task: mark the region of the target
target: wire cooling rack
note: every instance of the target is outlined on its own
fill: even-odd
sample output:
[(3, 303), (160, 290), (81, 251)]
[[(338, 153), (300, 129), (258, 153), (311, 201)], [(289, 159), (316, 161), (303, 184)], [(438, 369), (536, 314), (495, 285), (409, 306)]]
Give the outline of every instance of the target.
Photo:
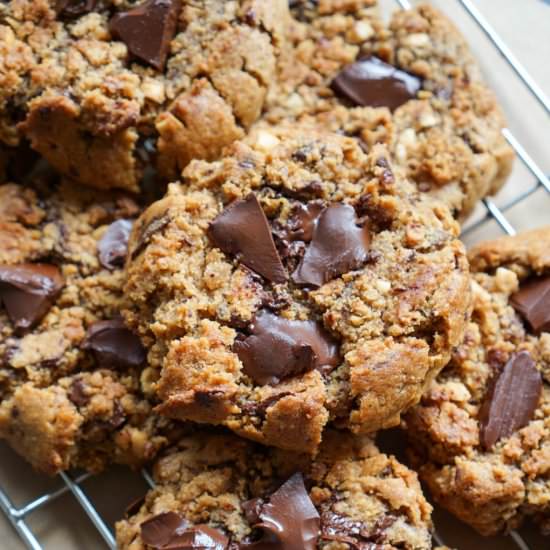
[[(92, 490), (86, 482), (91, 479), (97, 484), (105, 474), (94, 476), (87, 473), (69, 472), (59, 474), (52, 488), (20, 505), (15, 505), (10, 497), (4, 480), (0, 481), (0, 507), (26, 547), (33, 550), (41, 550), (45, 548), (40, 541), (40, 537), (31, 526), (33, 515), (70, 495), (77, 502), (99, 534), (98, 542), (102, 539), (106, 548), (116, 549), (112, 524), (98, 508), (90, 494)], [(534, 180), (501, 204), (492, 199), (485, 199), (482, 206), (463, 230), (463, 236), (467, 241), (470, 236), (495, 221), (501, 232), (511, 235), (516, 233), (515, 225), (511, 220), (509, 214), (514, 208), (542, 189), (544, 194), (550, 194), (550, 180), (521, 143), (509, 129), (504, 129), (502, 133)], [(509, 535), (483, 540), (442, 510), (436, 509), (435, 514), (436, 531), (434, 535), (435, 542), (440, 545), (446, 544), (464, 548), (537, 550), (550, 547), (550, 541), (542, 539), (529, 526), (520, 531), (512, 531)], [(469, 0), (456, 0), (474, 20), (494, 45), (545, 112), (550, 115), (550, 99), (543, 91), (473, 2)], [(141, 470), (142, 490), (155, 485), (147, 471)], [(108, 498), (117, 499), (117, 482), (119, 478), (115, 474), (115, 484), (111, 479)], [(411, 9), (411, 3), (407, 0), (395, 0), (402, 9)], [(85, 547), (100, 548), (100, 542)], [(120, 510), (127, 503), (120, 503)], [(0, 548), (7, 547), (0, 541)], [(77, 543), (78, 548), (84, 547)]]

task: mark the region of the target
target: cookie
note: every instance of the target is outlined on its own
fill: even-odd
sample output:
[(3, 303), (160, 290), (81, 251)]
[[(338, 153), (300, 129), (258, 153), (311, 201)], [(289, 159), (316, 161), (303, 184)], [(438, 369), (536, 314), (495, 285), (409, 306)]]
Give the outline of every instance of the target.
[(291, 47), (279, 62), (278, 92), (274, 92), (262, 124), (300, 123), (317, 126), (355, 137), (367, 149), (380, 142), (387, 145), (396, 164), (403, 168), (421, 191), (437, 197), (447, 203), (456, 217), (461, 220), (469, 214), (479, 199), (497, 192), (511, 171), (514, 153), (500, 133), (506, 122), (494, 95), (485, 84), (478, 66), (463, 38), (453, 24), (433, 7), (424, 5), (395, 13), (388, 25), (382, 23), (372, 0), (311, 2), (297, 0), (292, 10), (295, 19), (290, 36)]
[(192, 2), (188, 0), (100, 1), (75, 2), (47, 0), (16, 0), (0, 5), (0, 142), (13, 147), (24, 137), (59, 171), (76, 181), (99, 188), (119, 188), (136, 192), (145, 167), (154, 162), (164, 177), (175, 177), (191, 158), (216, 159), (224, 146), (241, 137), (258, 117), (274, 78), (277, 52), (284, 40), (288, 8), (286, 0), (241, 0), (234, 2), (211, 0)]
[(51, 474), (76, 466), (97, 471), (110, 461), (139, 466), (153, 457), (167, 442), (167, 435), (173, 428), (171, 423), (153, 413), (153, 404), (143, 396), (140, 377), (147, 356), (138, 337), (128, 330), (120, 317), (122, 298), (123, 269), (129, 233), (140, 208), (133, 199), (123, 195), (77, 190), (69, 183), (46, 179), (34, 188), (11, 183), (0, 185), (0, 435), (38, 470)]
[(550, 281), (550, 226), (513, 237), (506, 237), (477, 245), (470, 252), (473, 282), (474, 306), (472, 318), (466, 330), (464, 343), (457, 348), (448, 367), (443, 370), (426, 392), (420, 404), (406, 417), (406, 427), (411, 443), (411, 453), (420, 475), (437, 501), (450, 511), (485, 535), (517, 527), (525, 517), (532, 517), (547, 534), (550, 529), (548, 459), (550, 447), (550, 323), (549, 311)]
[(431, 507), (423, 496), (416, 476), (393, 457), (382, 454), (368, 438), (350, 438), (338, 433), (329, 433), (318, 457), (313, 462), (306, 457), (268, 449), (225, 435), (202, 435), (182, 440), (179, 446), (161, 458), (155, 467), (156, 488), (147, 494), (144, 501), (129, 510), (128, 518), (117, 523), (117, 543), (121, 550), (139, 550), (177, 547), (230, 549), (262, 547), (320, 549), (382, 548), (431, 549)]
[(290, 450), (316, 452), (329, 419), (361, 433), (398, 424), (400, 412), (417, 402), (425, 386), (448, 361), (451, 350), (461, 341), (470, 302), (467, 264), (463, 246), (457, 239), (458, 227), (446, 207), (419, 192), (393, 169), (389, 153), (379, 145), (366, 155), (354, 139), (333, 134), (297, 131), (285, 133), (261, 133), (254, 144), (235, 143), (230, 156), (216, 162), (193, 161), (185, 171), (182, 185), (172, 184), (165, 198), (151, 206), (137, 221), (130, 242), (125, 291), (129, 304), (123, 315), (149, 349), (149, 378), (162, 403), (157, 410), (170, 417), (226, 426), (244, 437)]

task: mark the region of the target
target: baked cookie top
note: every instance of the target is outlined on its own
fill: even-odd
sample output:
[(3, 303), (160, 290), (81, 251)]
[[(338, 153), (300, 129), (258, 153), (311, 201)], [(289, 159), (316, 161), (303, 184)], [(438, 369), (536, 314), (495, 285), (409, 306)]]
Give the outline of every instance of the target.
[[(183, 166), (193, 158), (216, 159), (224, 146), (243, 136), (250, 125), (258, 118), (275, 74), (276, 55), (285, 38), (288, 7), (286, 0), (202, 0), (198, 3), (187, 0), (91, 0), (84, 2), (52, 0), (15, 0), (0, 5), (0, 141), (12, 146), (18, 143), (22, 134), (61, 172), (82, 183), (101, 188), (121, 188), (136, 192), (144, 167), (154, 161), (165, 177), (177, 176)], [(158, 139), (158, 158), (154, 159), (154, 147), (143, 147), (149, 137)]]
[(139, 338), (126, 328), (120, 316), (124, 264), (128, 237), (139, 207), (134, 200), (125, 195), (76, 190), (72, 184), (38, 176), (33, 187), (10, 183), (0, 187), (0, 435), (37, 469), (52, 474), (71, 467), (82, 467), (96, 471), (112, 461), (138, 466), (152, 458), (167, 441), (166, 435), (171, 424), (153, 413), (151, 404), (141, 392), (140, 375), (147, 357)]
[(455, 352), (449, 365), (439, 375), (424, 395), (420, 404), (407, 415), (406, 424), (412, 447), (412, 455), (420, 473), (437, 501), (485, 535), (518, 526), (524, 517), (533, 516), (547, 532), (549, 524), (548, 496), (549, 492), (548, 457), (550, 446), (550, 311), (550, 228), (546, 227), (511, 237), (505, 237), (477, 245), (470, 252), (474, 306), (472, 318), (467, 327), (464, 342)]
[(470, 300), (466, 258), (462, 244), (457, 239), (458, 227), (444, 206), (422, 195), (395, 170), (386, 149), (378, 145), (367, 155), (353, 139), (334, 134), (294, 131), (257, 134), (258, 140), (250, 144), (236, 143), (228, 157), (213, 163), (195, 161), (186, 169), (182, 183), (171, 185), (166, 197), (149, 207), (136, 223), (129, 247), (125, 292), (129, 302), (124, 317), (149, 349), (150, 378), (163, 404), (158, 409), (167, 416), (225, 425), (243, 436), (287, 449), (314, 452), (318, 447), (324, 425), (330, 420), (346, 425), (356, 432), (371, 431), (397, 424), (400, 413), (418, 400), (423, 388), (448, 361), (451, 350), (461, 341)]
[(289, 47), (279, 59), (279, 77), (261, 124), (279, 124), (290, 121), (310, 124), (355, 137), (367, 149), (377, 142), (387, 145), (397, 165), (402, 166), (421, 191), (441, 198), (459, 219), (465, 218), (479, 199), (498, 191), (511, 171), (513, 152), (501, 134), (505, 119), (495, 97), (485, 84), (478, 65), (461, 34), (449, 20), (432, 6), (421, 4), (409, 10), (399, 10), (385, 24), (372, 0), (311, 2), (307, 0), (298, 0), (290, 5), (294, 18), (289, 28)]
[(431, 549), (431, 507), (423, 496), (416, 475), (391, 457), (381, 453), (368, 438), (352, 438), (333, 432), (328, 434), (321, 451), (315, 460), (281, 451), (263, 448), (232, 436), (199, 434), (182, 440), (180, 444), (160, 459), (153, 473), (158, 486), (147, 494), (144, 501), (131, 508), (126, 519), (117, 523), (117, 541), (120, 548), (138, 550), (168, 548), (173, 546), (198, 547), (200, 541), (206, 546), (219, 549), (259, 548), (268, 544), (272, 548), (339, 549), (370, 547), (416, 549)]

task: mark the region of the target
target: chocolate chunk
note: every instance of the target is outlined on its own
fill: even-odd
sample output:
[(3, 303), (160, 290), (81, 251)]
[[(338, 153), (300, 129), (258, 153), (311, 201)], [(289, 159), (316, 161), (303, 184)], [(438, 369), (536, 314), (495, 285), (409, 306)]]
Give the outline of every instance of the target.
[(64, 283), (60, 270), (56, 266), (45, 264), (21, 264), (12, 266), (4, 265), (0, 267), (0, 300), (3, 304), (12, 322), (19, 331), (31, 328), (42, 319), (54, 303), (62, 288)]
[(63, 17), (69, 19), (77, 18), (91, 12), (96, 8), (97, 0), (56, 0), (55, 6), (55, 10), (58, 17)]
[(304, 256), (306, 249), (306, 243), (310, 242), (312, 238), (314, 229), (320, 215), (324, 208), (323, 201), (309, 201), (307, 204), (297, 203), (293, 206), (290, 214), (284, 224), (277, 220), (273, 223), (273, 233), (277, 240), (276, 240), (279, 253), (286, 267), (290, 271), (294, 271)]
[(179, 534), (172, 539), (169, 544), (162, 546), (163, 550), (225, 550), (229, 544), (229, 540), (222, 532), (207, 525), (200, 524), (189, 528), (183, 534)]
[(123, 266), (126, 258), (129, 239), (133, 224), (132, 220), (121, 219), (112, 223), (108, 228), (103, 236), (98, 243), (98, 248), (99, 258), (101, 265), (110, 270)]
[(335, 204), (323, 210), (314, 228), (312, 240), (302, 260), (292, 275), (292, 280), (297, 284), (318, 287), (335, 277), (360, 267), (368, 260), (368, 254), (370, 243), (370, 233), (366, 225), (362, 227), (358, 226), (355, 210), (352, 206), (344, 204)]
[(320, 533), (320, 518), (305, 488), (302, 474), (296, 473), (290, 478), (270, 497), (268, 502), (262, 504), (257, 512), (260, 522), (252, 526), (261, 532), (259, 540), (241, 544), (242, 549), (252, 548), (256, 549), (271, 548), (275, 550), (315, 550)]
[(152, 219), (150, 223), (144, 227), (141, 227), (138, 236), (136, 245), (131, 253), (132, 260), (136, 258), (146, 247), (149, 243), (154, 234), (160, 231), (170, 223), (171, 218), (167, 216)]
[(480, 435), (483, 446), (487, 449), (492, 448), (501, 438), (509, 436), (527, 424), (531, 419), (537, 407), (542, 389), (542, 379), (529, 352), (523, 351), (512, 356), (499, 374), (493, 381), (485, 397), (479, 413), (479, 419), (481, 426)]
[(89, 403), (90, 397), (86, 394), (85, 389), (84, 383), (79, 379), (75, 379), (72, 383), (69, 390), (68, 396), (71, 402), (80, 407), (84, 406)]
[(550, 277), (544, 277), (529, 282), (521, 286), (520, 290), (511, 296), (510, 303), (515, 310), (525, 319), (535, 334), (539, 334), (542, 332), (550, 332)]
[(292, 213), (288, 220), (286, 227), (284, 229), (285, 240), (310, 242), (313, 236), (313, 232), (320, 215), (323, 210), (323, 206), (321, 202), (313, 201), (304, 205), (299, 203), (293, 208)]
[(175, 536), (184, 532), (190, 525), (188, 521), (180, 515), (174, 512), (165, 512), (157, 515), (140, 524), (142, 541), (146, 544), (156, 549), (164, 548), (171, 540)]
[(125, 12), (121, 12), (114, 15), (109, 24), (110, 30), (114, 37), (118, 38), (125, 43), (130, 54), (160, 70), (164, 69), (170, 47), (170, 43), (176, 33), (181, 4), (180, 0), (147, 0), (141, 4)]
[(262, 507), (264, 503), (263, 499), (259, 498), (254, 498), (247, 501), (243, 502), (241, 506), (244, 513), (246, 519), (250, 524), (254, 524), (260, 522), (260, 515)]
[(350, 100), (355, 104), (360, 106), (381, 107), (387, 107), (393, 110), (415, 97), (421, 86), (421, 80), (417, 77), (386, 63), (375, 57), (359, 60), (346, 66), (333, 80), (331, 86), (336, 93)]
[(322, 539), (331, 540), (347, 544), (356, 549), (371, 548), (373, 544), (382, 544), (384, 541), (384, 531), (395, 522), (396, 518), (391, 516), (385, 516), (378, 521), (370, 528), (362, 522), (341, 515), (330, 511), (324, 511), (321, 516), (321, 527)]
[(120, 367), (124, 368), (139, 367), (145, 363), (146, 357), (146, 353), (138, 336), (133, 333), (126, 327), (121, 319), (113, 319), (115, 320), (100, 321), (96, 322), (89, 327), (83, 347), (93, 352), (100, 366), (105, 367)]
[(292, 392), (283, 392), (273, 395), (262, 401), (258, 402), (246, 402), (241, 405), (241, 410), (247, 414), (258, 417), (263, 420), (265, 418), (267, 410), (268, 409), (275, 404), (280, 400), (289, 395), (292, 395)]
[(257, 384), (276, 384), (282, 379), (316, 369), (324, 371), (330, 370), (339, 364), (338, 345), (325, 330), (319, 322), (313, 321), (288, 320), (264, 310), (256, 316), (251, 328), (251, 335), (235, 341), (234, 350), (243, 364), (244, 372), (252, 378)]
[(281, 283), (286, 281), (288, 277), (275, 246), (272, 234), (266, 217), (255, 195), (250, 193), (244, 200), (237, 200), (222, 211), (209, 226), (208, 235), (213, 244), (226, 253), (237, 256), (242, 263), (271, 282)]
[(116, 429), (122, 426), (126, 421), (126, 413), (119, 401), (115, 401), (112, 415), (106, 423), (109, 427), (112, 430)]
[(114, 431), (123, 426), (126, 422), (126, 413), (121, 404), (117, 399), (113, 404), (112, 411), (105, 411), (100, 417), (94, 416), (80, 427), (83, 435), (83, 439), (90, 443), (98, 443), (106, 440)]
[(229, 540), (222, 532), (207, 525), (192, 525), (182, 516), (174, 512), (166, 512), (153, 517), (141, 524), (141, 538), (146, 545), (159, 550), (225, 550), (228, 546)]

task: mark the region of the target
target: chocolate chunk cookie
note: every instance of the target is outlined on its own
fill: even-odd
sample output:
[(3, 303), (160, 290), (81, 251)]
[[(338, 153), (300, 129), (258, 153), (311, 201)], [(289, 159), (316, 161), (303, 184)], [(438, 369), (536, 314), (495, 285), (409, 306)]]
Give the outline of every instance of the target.
[(325, 549), (378, 548), (431, 549), (431, 507), (423, 496), (416, 476), (393, 457), (382, 454), (368, 438), (352, 438), (333, 432), (328, 434), (320, 453), (313, 462), (305, 456), (264, 448), (227, 435), (200, 435), (182, 440), (180, 444), (160, 459), (155, 468), (156, 489), (149, 492), (140, 507), (129, 511), (128, 518), (117, 523), (117, 541), (120, 549), (137, 550), (171, 548), (215, 548), (220, 550), (252, 548)]
[(518, 526), (525, 517), (533, 517), (547, 534), (550, 529), (549, 485), (550, 421), (550, 243), (550, 226), (513, 237), (506, 237), (477, 245), (470, 252), (473, 279), (474, 307), (472, 319), (467, 328), (464, 342), (455, 352), (450, 363), (429, 387), (420, 404), (406, 418), (407, 432), (411, 440), (412, 454), (421, 476), (438, 502), (482, 533), (487, 535)]
[(456, 218), (464, 219), (479, 199), (497, 192), (511, 171), (513, 152), (500, 133), (506, 122), (494, 96), (485, 84), (478, 66), (463, 38), (453, 24), (433, 7), (424, 5), (395, 13), (387, 26), (379, 19), (373, 0), (315, 2), (299, 0), (292, 3), (291, 46), (280, 60), (278, 85), (262, 124), (279, 124), (290, 120), (322, 127), (354, 137), (368, 150), (376, 143), (387, 144), (396, 165), (403, 167), (421, 191), (438, 197), (448, 204)]
[(71, 184), (41, 183), (33, 188), (12, 183), (0, 185), (0, 435), (37, 469), (52, 474), (71, 467), (99, 470), (109, 461), (137, 466), (150, 459), (165, 445), (172, 424), (152, 412), (152, 404), (142, 395), (140, 378), (146, 359), (145, 351), (138, 337), (127, 328), (120, 317), (124, 260), (130, 228), (139, 211), (137, 204), (125, 195), (75, 190)]
[(275, 75), (275, 63), (278, 50), (284, 41), (288, 9), (287, 0), (202, 0), (198, 3), (187, 0), (109, 0), (78, 2), (51, 0), (15, 0), (0, 4), (0, 142), (13, 147), (25, 136), (59, 171), (84, 184), (100, 188), (120, 188), (137, 192), (144, 168), (154, 162), (165, 177), (177, 177), (181, 169), (193, 158), (216, 159), (224, 146), (243, 136), (259, 115)]
[(182, 184), (173, 184), (165, 198), (150, 206), (135, 225), (130, 242), (125, 292), (131, 305), (124, 313), (129, 326), (138, 332), (149, 351), (148, 377), (162, 402), (158, 410), (169, 417), (227, 426), (242, 436), (290, 450), (316, 452), (329, 419), (359, 432), (369, 432), (398, 423), (400, 413), (417, 401), (426, 385), (448, 361), (452, 349), (461, 341), (470, 303), (469, 282), (465, 252), (457, 237), (458, 227), (445, 206), (418, 192), (393, 165), (386, 149), (377, 145), (367, 155), (354, 139), (333, 134), (292, 131), (259, 134), (256, 142), (234, 144), (228, 157), (213, 163), (193, 161), (185, 171)]

